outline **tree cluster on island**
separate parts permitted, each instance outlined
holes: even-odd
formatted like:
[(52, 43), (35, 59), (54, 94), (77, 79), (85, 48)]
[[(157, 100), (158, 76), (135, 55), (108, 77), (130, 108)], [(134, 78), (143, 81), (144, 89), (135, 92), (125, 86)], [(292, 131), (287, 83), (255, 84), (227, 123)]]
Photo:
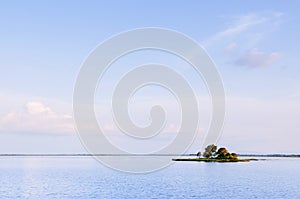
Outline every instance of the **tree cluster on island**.
[(212, 144), (213, 145), (208, 145), (203, 153), (199, 152), (197, 154), (198, 157), (201, 158), (201, 156), (205, 158), (215, 159), (228, 160), (236, 160), (238, 159), (238, 155), (235, 153), (231, 153), (224, 147), (219, 148), (216, 145)]

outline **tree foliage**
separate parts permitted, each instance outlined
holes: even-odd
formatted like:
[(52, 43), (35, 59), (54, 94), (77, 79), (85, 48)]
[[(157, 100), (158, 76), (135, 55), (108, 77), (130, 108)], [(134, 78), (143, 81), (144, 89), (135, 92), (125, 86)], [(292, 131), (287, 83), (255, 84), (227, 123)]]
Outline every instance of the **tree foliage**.
[(228, 153), (228, 150), (224, 147), (222, 147), (218, 149), (217, 154), (218, 155), (223, 154), (221, 153), (226, 153), (224, 154)]
[[(216, 145), (212, 144), (210, 145), (209, 145), (205, 148), (205, 152), (203, 154), (202, 153), (203, 157), (208, 158), (225, 159), (237, 159), (238, 157), (239, 156), (235, 153), (229, 153), (229, 151), (224, 147), (222, 147), (218, 149)], [(198, 152), (197, 155), (199, 158), (201, 155), (201, 152)]]
[(209, 145), (205, 148), (205, 152), (209, 152), (212, 153), (216, 152), (217, 148), (217, 146), (213, 144), (210, 145)]

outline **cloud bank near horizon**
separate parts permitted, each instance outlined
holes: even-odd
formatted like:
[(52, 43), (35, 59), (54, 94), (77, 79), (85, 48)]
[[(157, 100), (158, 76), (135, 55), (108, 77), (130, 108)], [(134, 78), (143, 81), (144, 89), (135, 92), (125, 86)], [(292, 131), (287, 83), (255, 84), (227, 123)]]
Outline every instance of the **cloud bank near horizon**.
[[(300, 125), (297, 120), (300, 116), (300, 107), (297, 100), (265, 100), (253, 98), (237, 97), (227, 97), (227, 108), (226, 119), (223, 132), (219, 141), (220, 145), (224, 145), (240, 152), (286, 152), (288, 153), (300, 151), (300, 149), (296, 138), (299, 137), (297, 129), (300, 129)], [(72, 135), (72, 137), (76, 135), (73, 120), (70, 114), (63, 114), (55, 112), (50, 106), (46, 106), (42, 103), (37, 101), (31, 101), (26, 103), (17, 111), (12, 111), (0, 117), (0, 134), (21, 134), (32, 133), (26, 137), (30, 140), (33, 135), (49, 135), (54, 137), (64, 135)], [(124, 142), (124, 135), (120, 135), (117, 127), (107, 120), (99, 121), (104, 122), (103, 127), (103, 131), (107, 131), (106, 135), (114, 142), (118, 143), (129, 149), (140, 147), (142, 145), (133, 146), (133, 141), (129, 139), (128, 143)], [(199, 149), (203, 141), (209, 123), (209, 118), (204, 116), (202, 119), (208, 120), (208, 122), (199, 121), (200, 125), (199, 131), (190, 151), (193, 152)], [(144, 118), (148, 113), (148, 108), (143, 109), (139, 104), (136, 108), (139, 110), (135, 114), (134, 118)], [(180, 125), (176, 123), (173, 123), (165, 129), (170, 133), (174, 134)], [(163, 136), (163, 140), (156, 142), (166, 141), (168, 133)], [(199, 114), (206, 114), (202, 110)], [(172, 112), (168, 115), (176, 114)]]
[(69, 134), (74, 132), (74, 129), (72, 117), (70, 114), (61, 114), (54, 111), (49, 107), (40, 102), (36, 101), (30, 101), (26, 103), (21, 109), (14, 111), (9, 112), (0, 118), (0, 131), (8, 133), (20, 133), (24, 132), (33, 133), (41, 133), (62, 134)]

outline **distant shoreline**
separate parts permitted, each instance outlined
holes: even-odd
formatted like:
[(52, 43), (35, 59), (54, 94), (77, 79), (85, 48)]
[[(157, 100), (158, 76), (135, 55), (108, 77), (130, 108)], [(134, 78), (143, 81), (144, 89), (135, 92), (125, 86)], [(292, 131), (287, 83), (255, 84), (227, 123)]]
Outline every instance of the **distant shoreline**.
[(239, 157), (295, 157), (300, 158), (300, 154), (238, 154)]
[[(54, 153), (50, 154), (33, 154), (35, 153), (29, 154), (20, 154), (22, 153), (11, 154), (7, 153), (9, 154), (0, 154), (0, 157), (46, 157), (69, 157), (80, 156), (84, 157), (85, 156), (89, 157), (96, 156), (178, 156), (183, 157), (192, 156), (196, 156), (196, 154), (182, 154), (184, 155), (176, 154), (58, 154)], [(238, 154), (239, 157), (277, 157), (290, 158), (288, 157), (296, 158), (300, 158), (300, 154)]]

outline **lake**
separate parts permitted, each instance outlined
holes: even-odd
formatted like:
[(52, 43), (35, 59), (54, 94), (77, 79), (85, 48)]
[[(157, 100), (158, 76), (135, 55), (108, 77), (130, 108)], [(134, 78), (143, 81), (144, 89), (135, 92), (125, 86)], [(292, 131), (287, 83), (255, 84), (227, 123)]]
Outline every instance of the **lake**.
[(179, 162), (176, 162), (172, 165), (156, 172), (145, 174), (128, 174), (110, 169), (103, 166), (91, 157), (0, 157), (0, 198), (94, 198), (300, 198), (300, 159), (294, 158), (273, 158), (263, 161), (232, 163)]

